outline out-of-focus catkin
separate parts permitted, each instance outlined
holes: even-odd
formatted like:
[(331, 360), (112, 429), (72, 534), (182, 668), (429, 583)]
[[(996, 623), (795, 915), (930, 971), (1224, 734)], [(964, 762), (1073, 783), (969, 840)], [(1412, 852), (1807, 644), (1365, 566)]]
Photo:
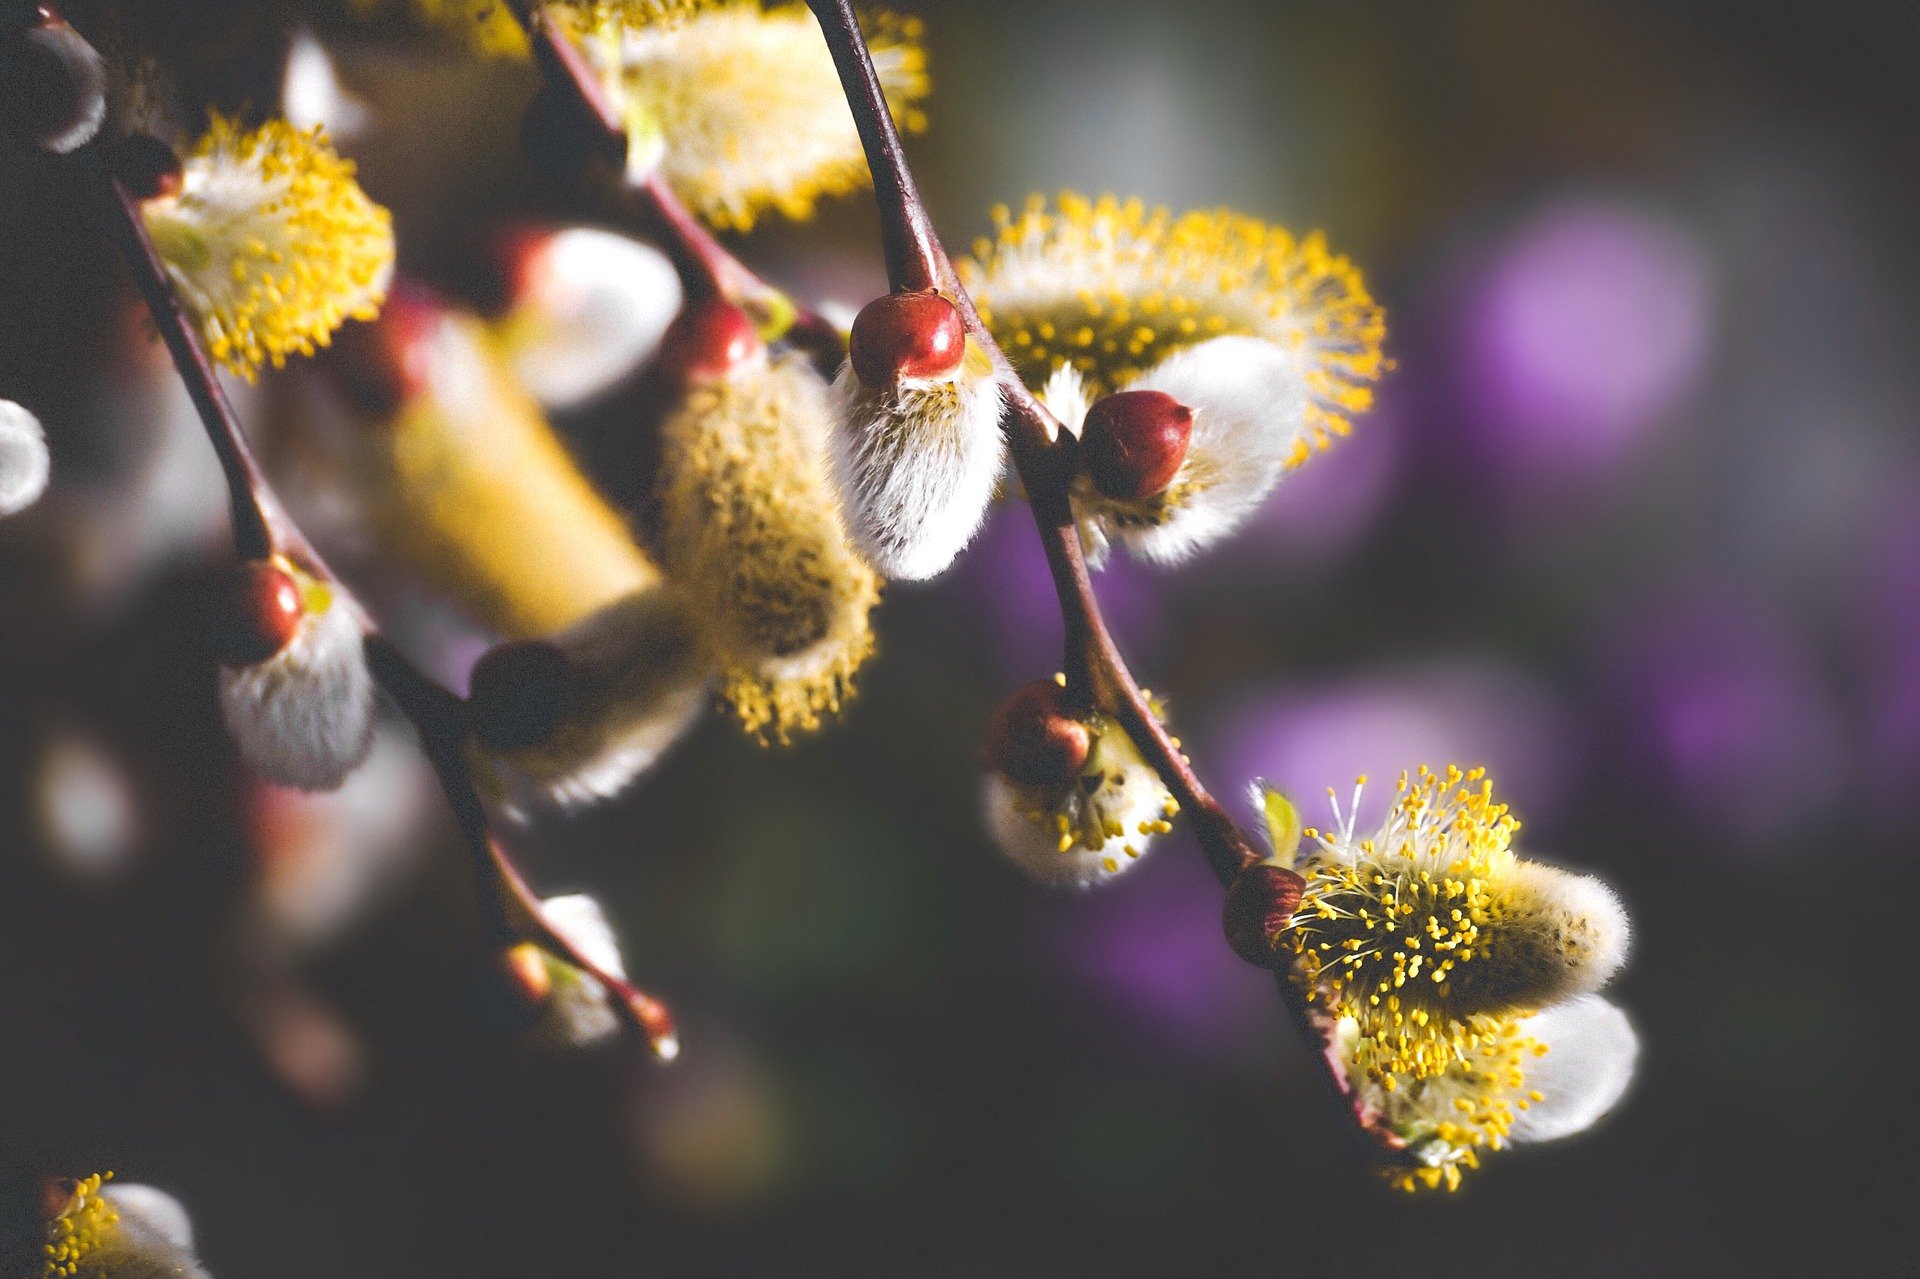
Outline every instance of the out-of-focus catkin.
[(787, 741), (795, 731), (813, 730), (851, 694), (856, 671), (874, 649), (868, 615), (879, 597), (880, 579), (852, 548), (828, 472), (830, 410), (826, 384), (802, 357), (756, 352), (720, 377), (694, 380), (662, 427), (663, 456), (659, 484), (665, 562), (693, 603), (720, 668), (720, 688), (746, 731), (765, 740)]
[(365, 494), (373, 537), (414, 575), (458, 601), (476, 621), (506, 638), (531, 638), (565, 629), (617, 600), (659, 587), (660, 572), (628, 533), (626, 523), (585, 478), (534, 402), (509, 373), (478, 321), (409, 291), (377, 322), (368, 342), (356, 342), (343, 371), (355, 382), (367, 376), (396, 392), (387, 403), (377, 403), (350, 446), (359, 493)]

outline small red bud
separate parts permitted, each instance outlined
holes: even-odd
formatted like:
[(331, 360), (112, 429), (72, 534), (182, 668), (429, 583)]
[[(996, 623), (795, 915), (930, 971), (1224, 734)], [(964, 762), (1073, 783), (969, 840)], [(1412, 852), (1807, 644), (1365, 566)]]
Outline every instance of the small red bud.
[(881, 388), (893, 385), (899, 378), (930, 378), (948, 376), (958, 369), (965, 355), (966, 329), (957, 306), (936, 293), (894, 293), (875, 299), (862, 308), (851, 327), (850, 356), (857, 377), (867, 387)]
[(462, 282), (476, 309), (485, 317), (496, 319), (507, 314), (517, 304), (537, 291), (548, 271), (548, 250), (557, 234), (553, 228), (529, 223), (518, 223), (501, 228), (488, 235), (476, 259), (477, 265)]
[(288, 570), (270, 561), (252, 560), (238, 564), (224, 573), (215, 585), (210, 609), (215, 657), (226, 666), (253, 666), (280, 653), (292, 642), (306, 613), (299, 584)]
[(716, 382), (724, 379), (761, 349), (761, 341), (752, 320), (741, 308), (721, 299), (711, 298), (689, 304), (669, 327), (662, 343), (659, 366), (662, 371), (687, 383)]
[(1137, 501), (1163, 492), (1171, 483), (1187, 453), (1193, 423), (1192, 411), (1162, 391), (1142, 390), (1111, 394), (1096, 402), (1087, 413), (1081, 439), (1083, 467), (1100, 493), (1118, 501)]
[(540, 639), (502, 643), (483, 655), (471, 674), (470, 699), (475, 733), (482, 746), (495, 753), (509, 753), (535, 747), (549, 738), (564, 716), (577, 677), (571, 661), (556, 645)]
[(1275, 941), (1299, 905), (1304, 885), (1301, 875), (1267, 860), (1245, 868), (1229, 886), (1223, 913), (1223, 928), (1230, 946), (1240, 958), (1258, 967), (1273, 967), (1276, 962)]
[(115, 143), (111, 152), (110, 165), (113, 172), (136, 200), (148, 200), (177, 195), (183, 187), (183, 171), (181, 161), (172, 147), (149, 133), (133, 133)]
[(404, 405), (431, 389), (435, 372), (436, 336), (447, 313), (441, 300), (413, 280), (396, 279), (376, 319), (345, 324), (320, 358), (358, 409), (381, 420), (393, 417)]
[(40, 1193), (42, 1215), (49, 1220), (62, 1217), (72, 1205), (79, 1188), (78, 1181), (69, 1177), (50, 1175), (42, 1179)]
[(1035, 785), (1062, 782), (1077, 772), (1085, 762), (1091, 749), (1091, 734), (1087, 724), (1068, 713), (1062, 699), (1062, 689), (1052, 680), (1035, 680), (1015, 691), (996, 711), (988, 726), (984, 751), (986, 765), (1015, 782)]
[(509, 992), (529, 1005), (537, 1007), (545, 1002), (552, 990), (552, 974), (544, 951), (534, 943), (522, 942), (500, 952), (496, 960), (499, 972)]

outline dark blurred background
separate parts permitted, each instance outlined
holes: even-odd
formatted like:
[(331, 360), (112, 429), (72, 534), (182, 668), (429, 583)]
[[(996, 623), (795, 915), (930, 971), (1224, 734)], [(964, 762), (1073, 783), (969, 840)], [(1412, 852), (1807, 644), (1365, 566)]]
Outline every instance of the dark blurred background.
[[(55, 491), (0, 533), (0, 1177), (10, 1235), (29, 1233), (38, 1177), (108, 1168), (180, 1195), (220, 1279), (608, 1274), (977, 1277), (1258, 1274), (1897, 1275), (1915, 1265), (1908, 978), (1920, 780), (1920, 240), (1920, 9), (1908, 3), (953, 0), (928, 6), (934, 128), (911, 146), (943, 231), (963, 248), (996, 202), (1065, 186), (1193, 207), (1225, 204), (1328, 237), (1360, 263), (1387, 310), (1394, 370), (1355, 437), (1301, 471), (1232, 545), (1175, 574), (1116, 564), (1099, 583), (1120, 635), (1219, 792), (1267, 775), (1319, 813), (1323, 788), (1419, 763), (1485, 764), (1525, 820), (1524, 847), (1610, 879), (1634, 914), (1635, 954), (1616, 991), (1644, 1040), (1638, 1081), (1619, 1110), (1586, 1137), (1497, 1157), (1458, 1194), (1408, 1201), (1375, 1184), (1265, 983), (1219, 941), (1217, 889), (1184, 835), (1103, 892), (1045, 894), (992, 850), (976, 815), (978, 727), (999, 696), (1053, 667), (1059, 627), (1023, 511), (1005, 509), (946, 580), (889, 592), (879, 652), (844, 723), (788, 752), (757, 750), (715, 715), (622, 802), (512, 837), (544, 890), (592, 890), (610, 907), (637, 978), (676, 1004), (687, 1050), (670, 1070), (609, 1050), (560, 1059), (514, 1048), (474, 993), (466, 880), (436, 799), (398, 728), (350, 795), (311, 802), (246, 781), (223, 738), (187, 585), (223, 544), (216, 470), (75, 203), (41, 167), (14, 165), (0, 201), (0, 392), (35, 408), (53, 440)], [(464, 63), (342, 44), (343, 75), (381, 114), (358, 154), (369, 193), (396, 209), (404, 261), (431, 272), (452, 228), (548, 200), (513, 161), (516, 93)], [(869, 207), (857, 198), (747, 239), (741, 252), (814, 299), (857, 303), (878, 288)], [(589, 440), (619, 418), (619, 401), (560, 424)], [(433, 621), (395, 624), (432, 653)]]

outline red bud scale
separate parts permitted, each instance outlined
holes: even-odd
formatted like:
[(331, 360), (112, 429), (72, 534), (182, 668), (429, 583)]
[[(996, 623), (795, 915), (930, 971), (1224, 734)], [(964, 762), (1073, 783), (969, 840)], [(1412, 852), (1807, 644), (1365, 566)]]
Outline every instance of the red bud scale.
[(850, 337), (850, 357), (859, 380), (868, 387), (883, 388), (895, 384), (900, 378), (927, 379), (950, 376), (959, 369), (965, 354), (966, 329), (958, 307), (937, 293), (894, 293), (870, 301), (855, 318)]
[(1087, 413), (1082, 434), (1082, 464), (1095, 487), (1104, 495), (1117, 501), (1138, 501), (1166, 491), (1186, 457), (1193, 424), (1192, 411), (1162, 391), (1140, 390), (1111, 394), (1096, 402)]
[(214, 584), (210, 608), (215, 656), (224, 665), (239, 667), (258, 665), (284, 650), (296, 635), (306, 612), (299, 583), (288, 569), (268, 560), (251, 560), (235, 565)]
[(985, 764), (1012, 781), (1033, 786), (1062, 782), (1080, 770), (1091, 749), (1091, 731), (1086, 723), (1070, 714), (1064, 705), (1061, 688), (1052, 680), (1036, 680), (1020, 687), (995, 712), (988, 726), (985, 747)]

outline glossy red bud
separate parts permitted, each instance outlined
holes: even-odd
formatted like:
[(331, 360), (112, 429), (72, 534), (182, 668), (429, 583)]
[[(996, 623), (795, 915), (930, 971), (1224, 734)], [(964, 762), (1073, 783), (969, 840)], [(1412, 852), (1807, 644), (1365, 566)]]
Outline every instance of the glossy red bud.
[(331, 346), (320, 354), (320, 361), (357, 408), (378, 420), (390, 419), (408, 402), (431, 390), (435, 374), (436, 338), (448, 313), (440, 299), (416, 282), (403, 277), (396, 278), (376, 319), (342, 325)]
[(221, 574), (214, 586), (210, 609), (215, 657), (223, 664), (236, 667), (256, 665), (282, 652), (294, 640), (306, 612), (300, 586), (291, 573), (269, 560), (244, 561)]
[(112, 171), (136, 200), (148, 200), (177, 195), (182, 188), (184, 174), (180, 158), (171, 146), (150, 134), (133, 133), (113, 144), (109, 162)]
[(1036, 680), (1015, 691), (995, 712), (988, 725), (984, 749), (985, 764), (1014, 782), (1032, 785), (1055, 784), (1069, 779), (1083, 766), (1091, 750), (1091, 733), (1087, 724), (1069, 713), (1063, 702), (1063, 690), (1053, 680)]
[(42, 1214), (48, 1220), (59, 1218), (70, 1208), (79, 1189), (79, 1181), (70, 1177), (51, 1175), (43, 1177), (40, 1188), (40, 1206)]
[(853, 324), (850, 337), (850, 356), (857, 378), (867, 387), (884, 388), (904, 377), (919, 379), (949, 376), (958, 369), (964, 357), (966, 336), (965, 325), (957, 306), (936, 293), (894, 293), (872, 300), (860, 311)]
[(1096, 402), (1087, 413), (1081, 439), (1082, 465), (1096, 488), (1107, 497), (1122, 501), (1138, 501), (1166, 491), (1187, 454), (1193, 423), (1192, 411), (1164, 392), (1146, 390), (1117, 392)]
[(556, 645), (542, 639), (502, 643), (484, 654), (472, 672), (469, 697), (475, 733), (483, 748), (496, 753), (508, 753), (536, 747), (550, 737), (565, 715), (576, 678), (574, 665)]
[(739, 307), (720, 299), (711, 298), (691, 303), (676, 318), (663, 337), (658, 366), (663, 373), (688, 383), (716, 382), (724, 379), (759, 351), (762, 344), (751, 318)]
[(1294, 871), (1266, 860), (1245, 868), (1229, 886), (1223, 913), (1223, 928), (1230, 946), (1240, 958), (1258, 967), (1274, 967), (1279, 957), (1274, 944), (1298, 907), (1305, 881)]

